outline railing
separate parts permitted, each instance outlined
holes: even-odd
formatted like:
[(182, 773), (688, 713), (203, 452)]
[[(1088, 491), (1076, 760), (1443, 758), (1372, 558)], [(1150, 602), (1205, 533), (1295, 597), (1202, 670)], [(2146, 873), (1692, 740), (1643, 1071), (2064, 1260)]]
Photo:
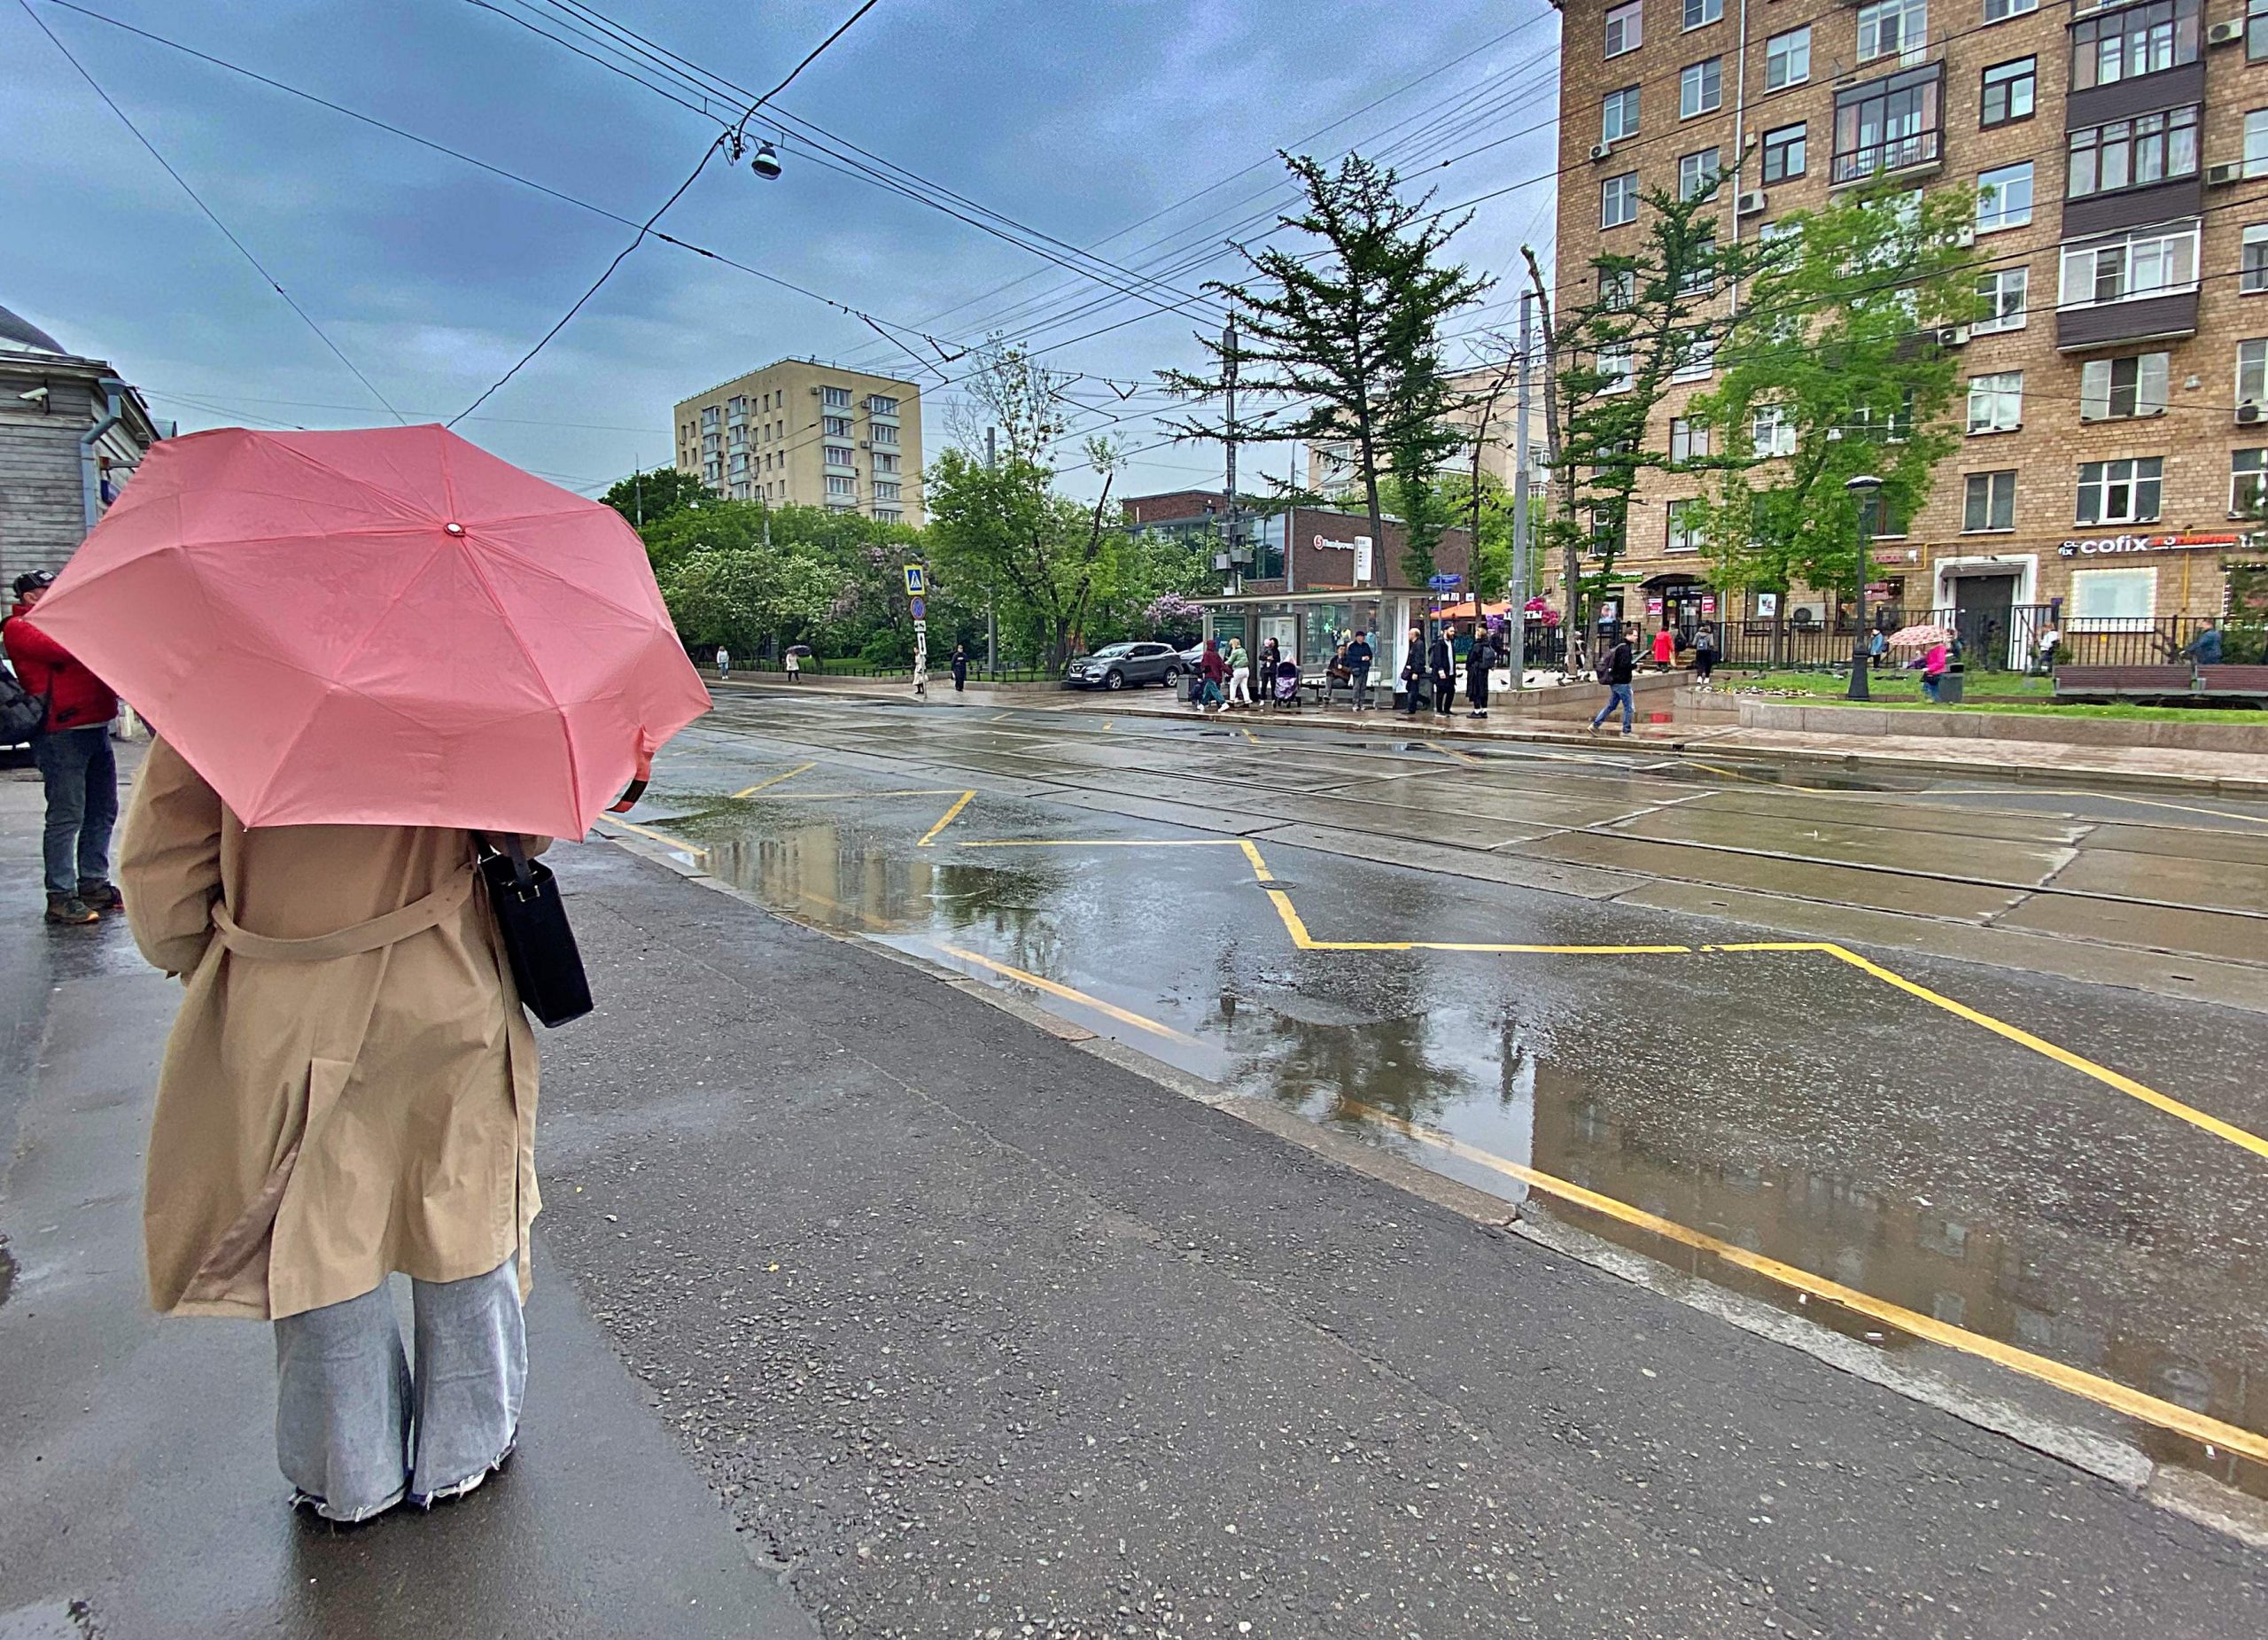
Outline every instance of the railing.
[[(1893, 604), (1869, 610), (1869, 626), (1891, 633), (1905, 626), (1928, 624), (1942, 626), (1955, 635), (1959, 661), (1968, 672), (2035, 672), (2050, 664), (2138, 665), (2177, 661), (2211, 626), (2221, 625), (2224, 662), (2253, 665), (2268, 659), (2268, 628), (2258, 623), (2224, 624), (2202, 616), (2074, 620), (2057, 604), (2024, 604), (1989, 610), (1938, 609), (1908, 612)], [(1720, 664), (1729, 666), (1846, 667), (1852, 649), (1852, 624), (1847, 610), (1833, 621), (1776, 626), (1771, 619), (1719, 621)], [(2051, 657), (2040, 641), (2051, 629), (2058, 635)]]
[(1940, 155), (1940, 130), (1934, 128), (1837, 153), (1833, 157), (1833, 182), (1837, 185), (1936, 162)]

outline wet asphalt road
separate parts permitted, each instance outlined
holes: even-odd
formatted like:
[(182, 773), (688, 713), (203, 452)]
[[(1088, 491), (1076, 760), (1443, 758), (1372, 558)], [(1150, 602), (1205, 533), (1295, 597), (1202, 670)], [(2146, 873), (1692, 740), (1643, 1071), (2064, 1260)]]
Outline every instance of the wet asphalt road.
[[(1928, 1317), (2249, 1430), (2268, 1431), (2267, 1158), (1820, 952), (1695, 951), (1642, 954), (1301, 949), (1238, 839), (1247, 841), (1316, 944), (1710, 945), (1837, 938), (1924, 986), (2252, 1134), (2267, 1133), (2268, 972), (2249, 961), (2268, 927), (2268, 812), (2234, 799), (1939, 782), (1874, 790), (1769, 766), (1526, 748), (1444, 749), (1382, 729), (1354, 742), (1265, 721), (1164, 723), (1085, 713), (907, 708), (735, 696), (672, 750), (645, 822), (703, 851), (708, 869), (803, 920), (879, 939), (1012, 989), (1052, 981), (1037, 1001), (1099, 1033), (1749, 1294), (1796, 1306), (1788, 1286), (1561, 1199), (1410, 1134), (1408, 1123)], [(2267, 1493), (2268, 1469), (2141, 1421), (2126, 1432), (2155, 1456)], [(1824, 1304), (1806, 1312), (1896, 1350), (1904, 1334)]]

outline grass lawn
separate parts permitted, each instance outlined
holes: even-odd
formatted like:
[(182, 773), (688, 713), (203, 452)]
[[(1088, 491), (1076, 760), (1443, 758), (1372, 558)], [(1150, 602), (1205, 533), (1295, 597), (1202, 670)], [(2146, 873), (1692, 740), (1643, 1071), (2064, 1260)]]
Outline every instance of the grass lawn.
[(1868, 703), (1847, 701), (1848, 676), (1822, 671), (1750, 671), (1719, 665), (1713, 680), (1720, 693), (1736, 696), (1741, 690), (1793, 691), (1805, 697), (1797, 704), (1867, 704), (1884, 708), (2141, 720), (2268, 723), (2268, 712), (2240, 708), (2199, 708), (2127, 703), (2058, 704), (2054, 702), (2051, 680), (2004, 672), (1965, 673), (1969, 691), (1994, 698), (1965, 700), (1958, 705), (1938, 706), (1922, 697), (1919, 672), (1885, 671), (1870, 675)]

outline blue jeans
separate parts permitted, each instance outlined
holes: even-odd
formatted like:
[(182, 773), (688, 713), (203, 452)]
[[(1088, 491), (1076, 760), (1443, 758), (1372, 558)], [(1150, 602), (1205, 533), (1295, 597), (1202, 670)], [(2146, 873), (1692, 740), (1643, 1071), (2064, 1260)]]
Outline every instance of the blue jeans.
[(107, 725), (48, 732), (33, 738), (34, 758), (43, 780), (45, 797), (44, 874), (49, 894), (74, 895), (81, 883), (106, 881), (109, 872), (109, 847), (118, 815), (116, 766)]
[(416, 1375), (406, 1359), (391, 1292), (384, 1283), (362, 1296), (276, 1320), (278, 1462), (286, 1479), (328, 1520), (356, 1522), (410, 1499), (423, 1505), (470, 1490), (502, 1463), (515, 1442), (524, 1394), (526, 1360), (516, 1258), (491, 1272), (448, 1283), (412, 1282)]
[(1621, 711), (1622, 733), (1628, 735), (1632, 731), (1634, 707), (1633, 685), (1627, 683), (1610, 685), (1610, 694), (1607, 701), (1591, 722), (1592, 728), (1596, 729), (1612, 715), (1619, 703)]

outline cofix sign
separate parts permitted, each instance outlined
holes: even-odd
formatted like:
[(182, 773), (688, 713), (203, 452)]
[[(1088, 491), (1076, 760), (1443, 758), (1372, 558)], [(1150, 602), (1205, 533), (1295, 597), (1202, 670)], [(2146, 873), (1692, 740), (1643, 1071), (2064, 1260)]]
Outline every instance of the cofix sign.
[(2066, 557), (2114, 556), (2136, 554), (2233, 548), (2245, 545), (2245, 537), (2233, 533), (2188, 534), (2174, 533), (2150, 535), (2121, 534), (2103, 537), (2067, 540), (2059, 544), (2059, 556)]

